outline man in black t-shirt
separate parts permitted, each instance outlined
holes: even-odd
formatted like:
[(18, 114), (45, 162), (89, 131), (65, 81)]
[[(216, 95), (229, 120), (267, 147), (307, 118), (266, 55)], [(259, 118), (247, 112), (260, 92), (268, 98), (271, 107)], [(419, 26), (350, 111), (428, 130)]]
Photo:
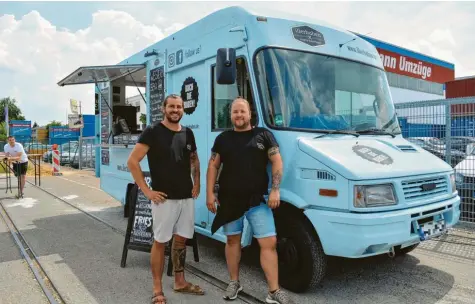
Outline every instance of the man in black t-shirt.
[[(258, 127), (252, 127), (250, 123), (251, 117), (250, 105), (245, 99), (237, 98), (231, 105), (231, 120), (234, 126), (233, 130), (225, 131), (218, 135), (212, 148), (212, 156), (209, 162), (207, 174), (207, 207), (212, 213), (217, 213), (212, 225), (213, 234), (223, 225), (223, 233), (227, 236), (226, 251), (226, 258), (230, 275), (230, 282), (224, 297), (227, 301), (236, 299), (239, 292), (243, 289), (239, 281), (239, 265), (241, 250), (241, 239), (244, 217), (246, 217), (260, 246), (261, 252), (261, 263), (268, 282), (269, 290), (266, 300), (267, 303), (287, 304), (292, 303), (286, 293), (279, 288), (278, 277), (278, 261), (276, 249), (276, 230), (272, 210), (280, 205), (280, 195), (279, 190), (283, 167), (278, 145), (272, 133), (266, 129)], [(269, 179), (267, 169), (269, 161), (272, 165), (272, 188), (270, 194), (268, 192)], [(215, 193), (215, 185), (219, 171), (219, 176), (217, 197)], [(263, 197), (269, 194), (268, 203)]]
[[(155, 241), (152, 247), (151, 256), (151, 264), (153, 279), (153, 303), (166, 303), (162, 287), (162, 278), (164, 266), (164, 255), (165, 245), (173, 236), (173, 240), (171, 256), (174, 268), (175, 276), (174, 291), (200, 295), (204, 294), (200, 287), (187, 282), (184, 277), (184, 266), (186, 254), (186, 240), (192, 238), (194, 233), (194, 200), (198, 197), (200, 190), (200, 167), (195, 139), (192, 130), (181, 126), (179, 122), (183, 115), (183, 100), (177, 95), (169, 95), (163, 103), (164, 120), (146, 128), (141, 135), (128, 160), (128, 166), (135, 181), (147, 198), (152, 201), (153, 232)], [(145, 156), (147, 156), (151, 179), (151, 190), (146, 183), (139, 163)]]

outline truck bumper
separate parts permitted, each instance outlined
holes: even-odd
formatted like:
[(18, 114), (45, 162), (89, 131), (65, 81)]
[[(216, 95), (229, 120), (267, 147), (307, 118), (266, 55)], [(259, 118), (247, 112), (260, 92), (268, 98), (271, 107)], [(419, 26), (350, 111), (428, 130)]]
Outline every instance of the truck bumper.
[(455, 197), (438, 203), (401, 210), (387, 212), (360, 214), (311, 209), (304, 210), (304, 212), (315, 228), (322, 244), (324, 250), (327, 255), (351, 258), (359, 258), (381, 254), (388, 253), (396, 246), (406, 247), (421, 242), (417, 229), (421, 219), (443, 218), (448, 229), (459, 221), (460, 215), (460, 196)]

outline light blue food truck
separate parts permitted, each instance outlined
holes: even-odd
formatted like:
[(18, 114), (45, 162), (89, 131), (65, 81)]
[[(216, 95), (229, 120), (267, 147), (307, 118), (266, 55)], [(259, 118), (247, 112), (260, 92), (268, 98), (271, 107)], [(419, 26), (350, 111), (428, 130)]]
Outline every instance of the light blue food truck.
[[(162, 120), (161, 102), (167, 94), (177, 93), (184, 99), (185, 113), (181, 123), (194, 131), (201, 163), (201, 193), (196, 202), (196, 233), (226, 242), (221, 230), (211, 236), (210, 228), (215, 215), (206, 208), (206, 169), (212, 146), (217, 135), (230, 127), (229, 106), (234, 97), (242, 96), (251, 102), (253, 124), (270, 129), (279, 143), (284, 163), (284, 172), (281, 187), (281, 206), (274, 212), (278, 234), (278, 247), (281, 284), (290, 290), (301, 292), (319, 283), (325, 275), (327, 256), (359, 258), (383, 254), (395, 255), (408, 253), (421, 242), (441, 235), (458, 222), (460, 199), (455, 188), (453, 169), (442, 160), (405, 140), (402, 136), (382, 62), (375, 47), (351, 32), (327, 24), (284, 19), (254, 13), (239, 7), (230, 7), (215, 12), (113, 66), (81, 67), (59, 82), (60, 86), (76, 84), (95, 84), (97, 107), (102, 122), (98, 134), (101, 188), (125, 204), (126, 186), (134, 181), (127, 168), (127, 159), (141, 131), (137, 119), (137, 108), (126, 104), (125, 86), (145, 87), (144, 100), (147, 106), (147, 125)], [(246, 223), (241, 245), (248, 246), (253, 242), (249, 227)], [(148, 171), (147, 158), (141, 164), (143, 170)]]

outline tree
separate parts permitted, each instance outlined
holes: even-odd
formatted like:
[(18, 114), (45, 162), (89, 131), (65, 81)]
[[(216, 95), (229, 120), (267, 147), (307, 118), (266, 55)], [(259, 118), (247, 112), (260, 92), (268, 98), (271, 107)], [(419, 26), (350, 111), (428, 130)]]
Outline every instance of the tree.
[(225, 104), (218, 113), (218, 125), (215, 127), (224, 128), (231, 128), (232, 126), (231, 120), (230, 117), (230, 112), (231, 104), (230, 102), (226, 104)]
[(49, 130), (50, 126), (62, 126), (62, 125), (60, 121), (56, 121), (54, 120), (52, 121), (46, 125), (46, 129), (49, 133)]
[(37, 122), (35, 121), (32, 127), (33, 128), (37, 128), (38, 126)]
[(8, 97), (0, 99), (0, 141), (6, 141), (6, 131), (7, 123), (9, 123), (10, 122), (5, 122), (5, 107), (8, 106), (8, 119), (11, 120), (25, 120), (25, 118), (22, 114), (20, 108), (16, 105), (17, 101), (13, 98)]
[(25, 118), (22, 114), (21, 110), (20, 109), (17, 105), (17, 101), (13, 98), (8, 97), (0, 99), (0, 122), (2, 125), (5, 121), (5, 106), (8, 105), (8, 115), (9, 120), (25, 120)]
[(139, 119), (142, 124), (146, 124), (146, 114), (142, 113), (139, 118)]

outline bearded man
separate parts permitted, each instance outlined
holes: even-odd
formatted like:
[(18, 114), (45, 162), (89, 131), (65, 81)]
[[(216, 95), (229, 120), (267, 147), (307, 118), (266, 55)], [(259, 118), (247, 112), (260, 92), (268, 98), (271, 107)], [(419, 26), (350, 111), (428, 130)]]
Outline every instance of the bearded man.
[[(153, 290), (152, 303), (158, 303), (162, 304), (167, 302), (162, 289), (162, 280), (164, 265), (165, 245), (173, 237), (171, 257), (173, 262), (175, 276), (174, 291), (199, 295), (205, 294), (201, 288), (186, 281), (184, 275), (184, 268), (186, 253), (186, 240), (192, 238), (194, 233), (194, 200), (198, 197), (200, 190), (200, 166), (194, 134), (191, 129), (181, 126), (180, 122), (184, 111), (184, 103), (180, 96), (173, 94), (165, 98), (162, 108), (165, 117), (163, 121), (149, 126), (143, 131), (128, 160), (128, 167), (135, 181), (147, 198), (152, 201), (152, 210), (154, 241), (151, 253), (151, 265), (153, 280)], [(146, 184), (140, 163), (147, 154), (151, 180), (151, 190)]]

